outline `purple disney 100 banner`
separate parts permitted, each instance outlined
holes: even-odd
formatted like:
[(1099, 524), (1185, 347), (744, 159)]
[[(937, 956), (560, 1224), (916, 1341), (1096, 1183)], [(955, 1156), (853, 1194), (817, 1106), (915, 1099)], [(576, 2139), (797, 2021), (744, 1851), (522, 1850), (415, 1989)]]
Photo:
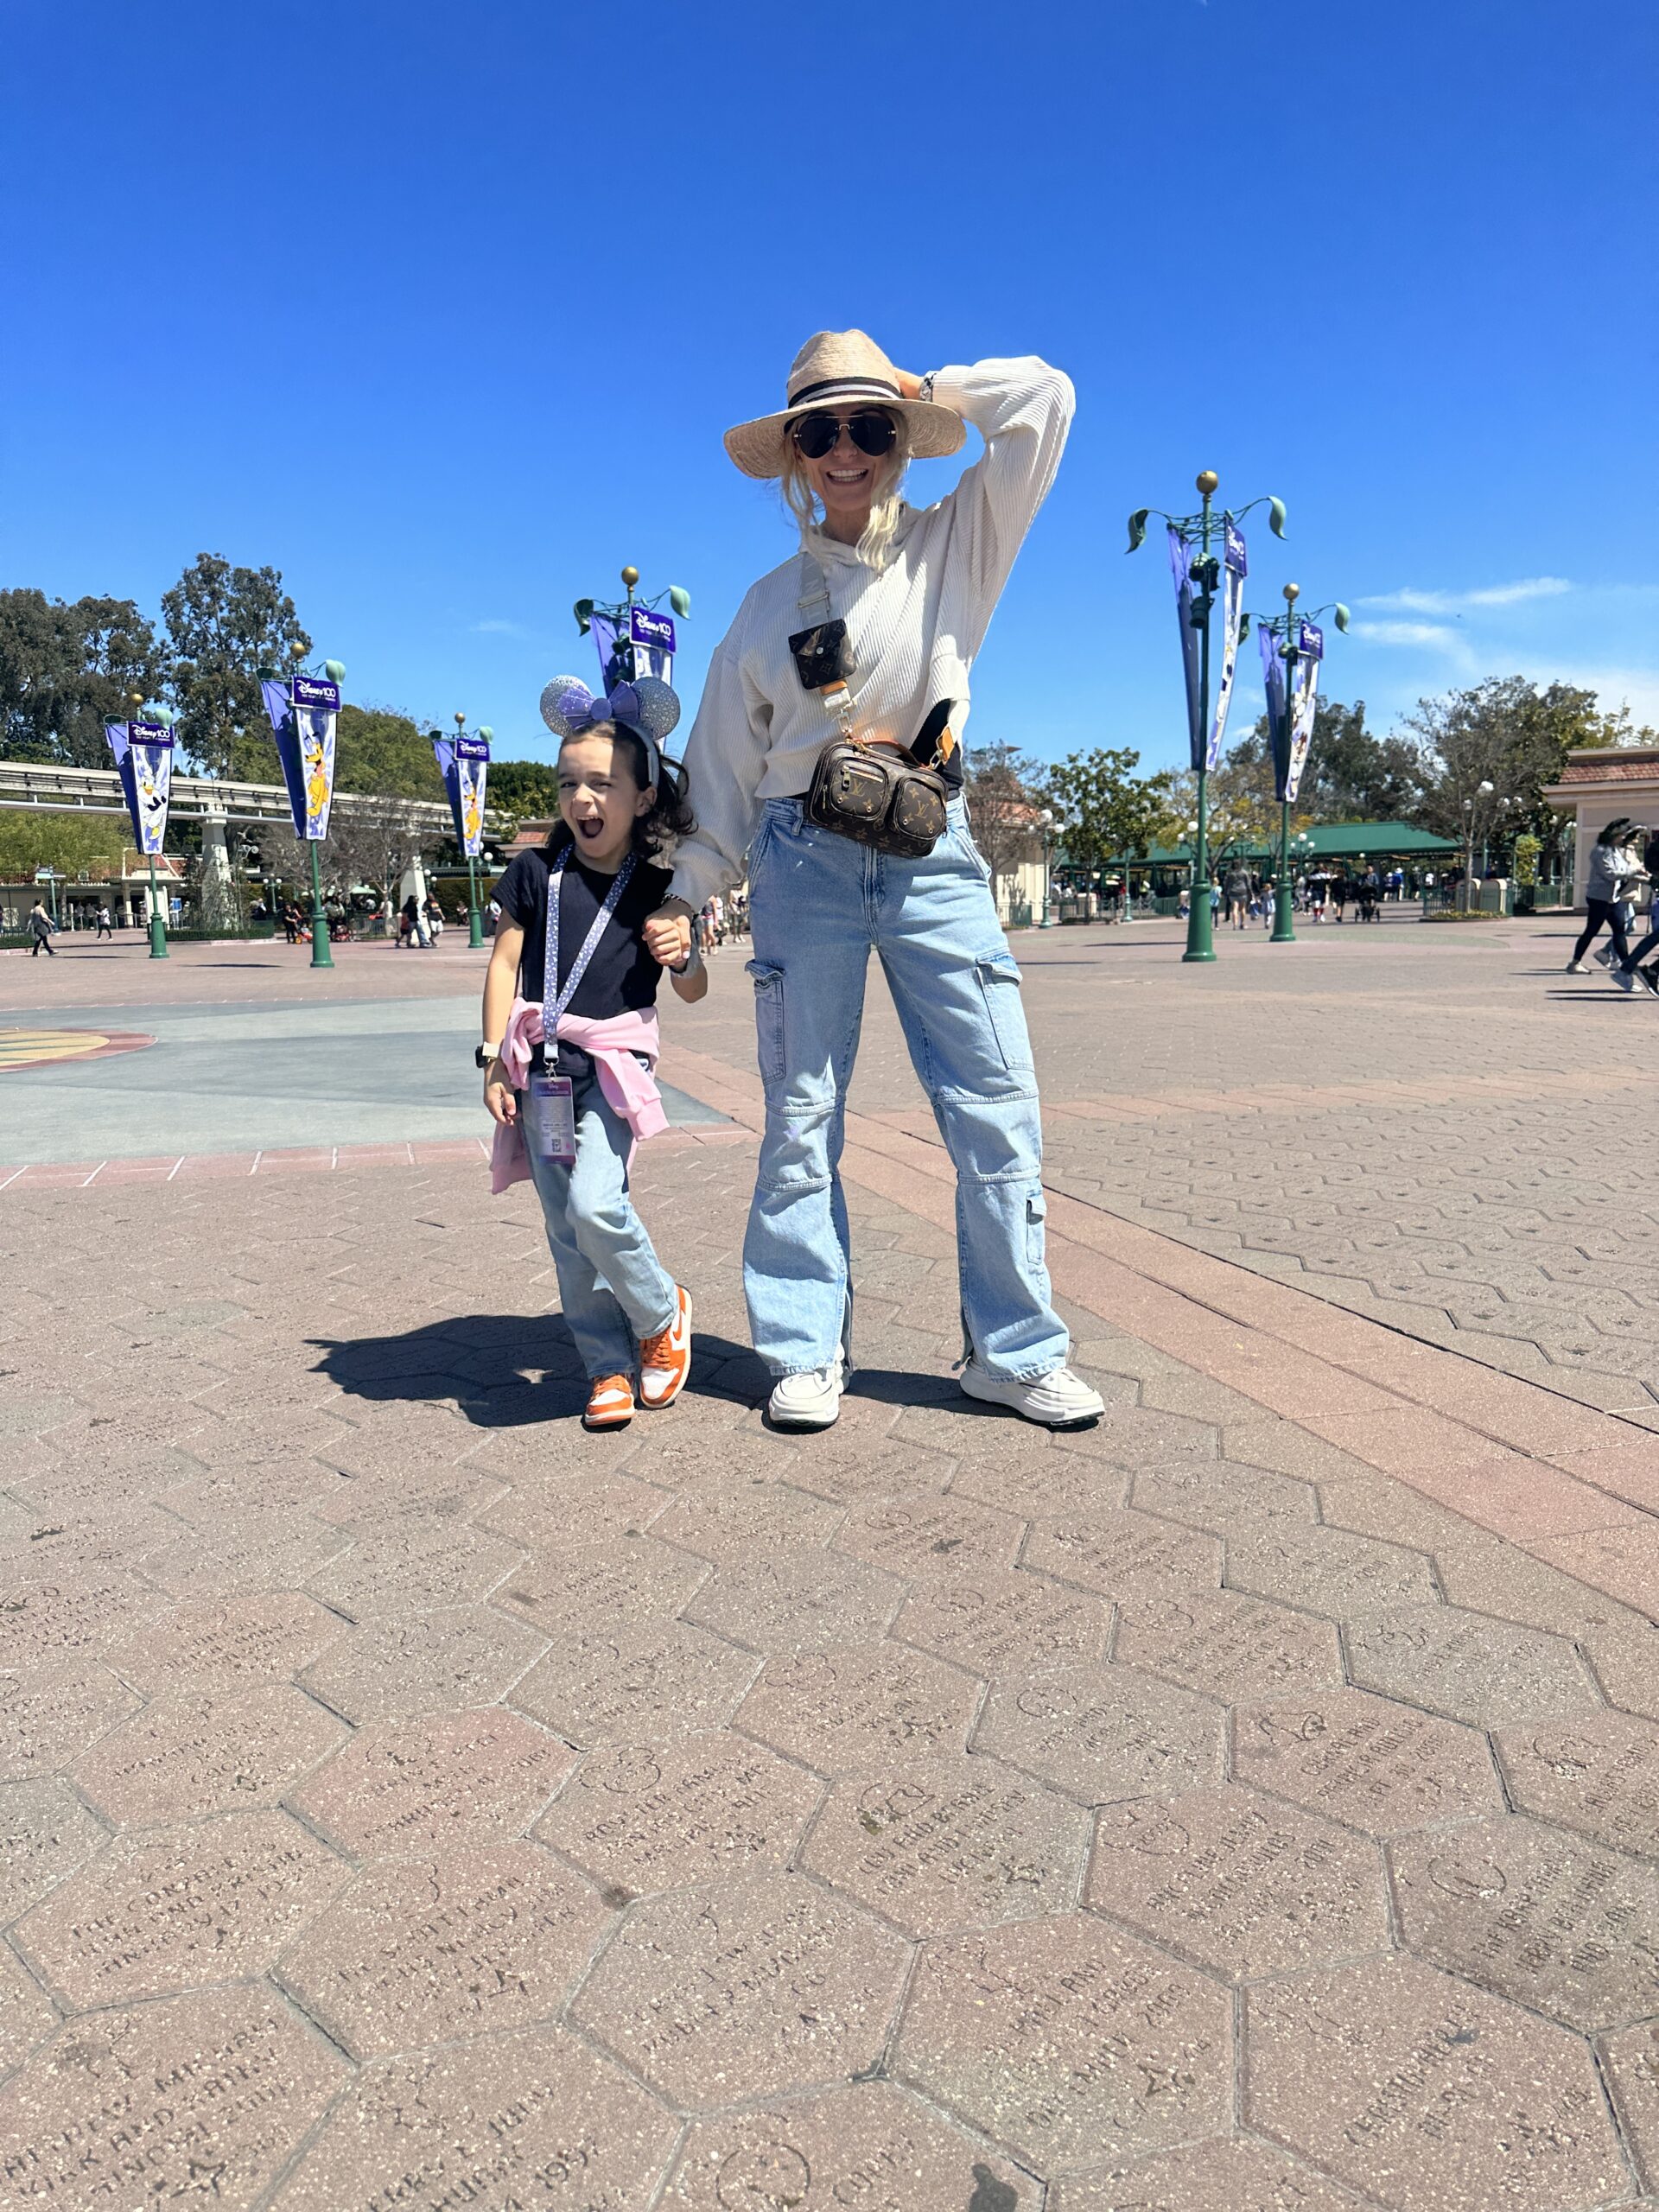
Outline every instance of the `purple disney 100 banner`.
[(1201, 632), (1192, 621), (1194, 588), (1191, 571), (1195, 559), (1202, 557), (1201, 541), (1172, 523), (1167, 531), (1172, 571), (1177, 592), (1187, 707), (1191, 767), (1212, 771), (1219, 760), (1234, 684), (1242, 627), (1243, 587), (1249, 569), (1245, 537), (1230, 515), (1223, 515), (1215, 524), (1222, 540), (1222, 618), (1219, 665), (1217, 669), (1209, 729), (1203, 728)]

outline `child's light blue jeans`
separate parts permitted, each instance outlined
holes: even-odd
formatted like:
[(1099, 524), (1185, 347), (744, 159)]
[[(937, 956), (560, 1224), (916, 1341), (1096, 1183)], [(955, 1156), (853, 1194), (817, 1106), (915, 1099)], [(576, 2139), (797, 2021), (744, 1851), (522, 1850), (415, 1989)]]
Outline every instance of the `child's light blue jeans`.
[(859, 1041), (869, 950), (880, 957), (913, 1063), (957, 1173), (957, 1220), (961, 1304), (966, 1342), (991, 1374), (1033, 1381), (1066, 1361), (1069, 1335), (1052, 1306), (1045, 1258), (1040, 1123), (1035, 1071), (1014, 965), (960, 800), (950, 803), (948, 830), (931, 855), (915, 862), (886, 856), (804, 821), (799, 799), (766, 802), (749, 858), (759, 1061), (766, 1096), (766, 1127), (745, 1247), (745, 1284), (754, 1350), (778, 1376), (827, 1365), (851, 1340), (849, 1219), (837, 1167), (844, 1140), (845, 1097)]
[[(629, 1196), (626, 1163), (633, 1139), (628, 1123), (608, 1104), (593, 1070), (572, 1081), (576, 1125), (576, 1160), (569, 1168), (538, 1155), (525, 1134), (532, 1178), (541, 1201), (559, 1286), (562, 1309), (589, 1378), (632, 1371), (638, 1358), (638, 1340), (668, 1327), (678, 1312), (676, 1284), (661, 1266)], [(521, 1117), (526, 1099), (518, 1094)]]

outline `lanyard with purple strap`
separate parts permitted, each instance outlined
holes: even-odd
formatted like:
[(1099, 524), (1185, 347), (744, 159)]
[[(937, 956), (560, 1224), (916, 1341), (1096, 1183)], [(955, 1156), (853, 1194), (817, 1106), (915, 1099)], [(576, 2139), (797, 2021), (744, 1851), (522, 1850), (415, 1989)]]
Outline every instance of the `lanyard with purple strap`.
[[(561, 988), (557, 986), (561, 897), (566, 853), (550, 871), (544, 953), (543, 1016), (544, 1046), (555, 1047), (558, 1022), (574, 997), (633, 873), (635, 857), (631, 852), (623, 861)], [(573, 1085), (569, 1078), (551, 1074), (531, 1077), (526, 1105), (527, 1135), (537, 1155), (568, 1168), (574, 1166), (576, 1156)]]

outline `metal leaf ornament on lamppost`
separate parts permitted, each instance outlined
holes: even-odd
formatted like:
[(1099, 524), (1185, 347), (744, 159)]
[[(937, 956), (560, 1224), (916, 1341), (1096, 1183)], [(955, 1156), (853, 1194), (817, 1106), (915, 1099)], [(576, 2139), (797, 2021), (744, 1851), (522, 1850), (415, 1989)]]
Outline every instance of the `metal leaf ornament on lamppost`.
[(1286, 610), (1279, 615), (1243, 617), (1243, 635), (1254, 621), (1258, 632), (1274, 770), (1275, 795), (1281, 807), (1279, 868), (1272, 943), (1294, 943), (1294, 895), (1290, 878), (1289, 817), (1306, 764), (1317, 709), (1319, 670), (1324, 650), (1324, 635), (1317, 618), (1331, 611), (1338, 630), (1347, 632), (1350, 611), (1342, 602), (1331, 602), (1307, 616), (1296, 612), (1301, 587), (1291, 582), (1282, 588)]
[[(1266, 504), (1274, 535), (1285, 537), (1286, 508), (1276, 496), (1264, 495), (1236, 512), (1212, 507), (1219, 480), (1214, 470), (1204, 470), (1194, 480), (1203, 504), (1199, 514), (1178, 518), (1152, 508), (1137, 509), (1129, 518), (1129, 553), (1144, 543), (1148, 518), (1155, 512), (1165, 521), (1177, 594), (1185, 681), (1191, 764), (1198, 779), (1197, 839), (1185, 962), (1214, 961), (1212, 916), (1207, 893), (1209, 878), (1207, 852), (1208, 776), (1218, 760), (1233, 686), (1243, 621), (1243, 587), (1249, 568), (1241, 519), (1255, 506)], [(1218, 589), (1223, 601), (1223, 651), (1220, 677), (1211, 706), (1211, 620)]]
[[(621, 602), (606, 603), (589, 597), (575, 601), (573, 610), (581, 635), (593, 634), (598, 652), (601, 675), (601, 696), (609, 696), (620, 683), (649, 676), (671, 684), (673, 657), (677, 647), (674, 618), (689, 619), (691, 598), (683, 588), (671, 585), (648, 601), (635, 597), (640, 573), (631, 563), (620, 572), (626, 596)], [(669, 601), (671, 615), (658, 613), (664, 598)]]

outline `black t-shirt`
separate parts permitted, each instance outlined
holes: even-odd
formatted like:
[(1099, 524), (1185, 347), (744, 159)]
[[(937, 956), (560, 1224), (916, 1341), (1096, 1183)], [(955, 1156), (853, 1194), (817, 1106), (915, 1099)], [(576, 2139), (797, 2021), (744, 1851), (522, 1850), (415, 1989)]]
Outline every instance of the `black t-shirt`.
[[(666, 869), (639, 861), (566, 1011), (594, 1020), (654, 1006), (662, 970), (642, 941), (643, 924), (667, 896), (672, 874)], [(519, 994), (532, 1003), (543, 1001), (548, 887), (553, 856), (538, 849), (517, 855), (498, 883), (493, 894), (508, 918), (525, 932), (520, 962)], [(615, 878), (590, 870), (566, 846), (560, 906), (557, 986), (563, 988)], [(570, 1072), (571, 1047), (563, 1046), (559, 1056), (562, 1071)], [(538, 1049), (532, 1065), (540, 1069), (543, 1058)]]

